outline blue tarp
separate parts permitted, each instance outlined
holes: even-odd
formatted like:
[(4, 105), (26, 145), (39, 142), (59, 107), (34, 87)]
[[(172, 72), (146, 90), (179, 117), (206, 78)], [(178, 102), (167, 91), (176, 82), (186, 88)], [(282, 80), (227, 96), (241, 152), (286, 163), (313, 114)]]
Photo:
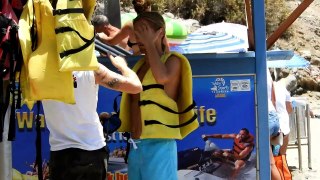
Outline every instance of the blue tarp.
[(291, 59), (287, 60), (271, 60), (267, 61), (267, 66), (270, 68), (304, 68), (309, 66), (310, 64), (311, 63), (304, 58), (300, 56), (295, 54)]

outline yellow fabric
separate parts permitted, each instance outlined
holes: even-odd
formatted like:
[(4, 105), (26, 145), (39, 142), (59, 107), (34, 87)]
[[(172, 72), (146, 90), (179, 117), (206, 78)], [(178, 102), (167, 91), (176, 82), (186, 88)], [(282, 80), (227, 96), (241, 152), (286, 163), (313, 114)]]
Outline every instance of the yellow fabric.
[(91, 22), (91, 20), (93, 13), (95, 9), (96, 3), (96, 1), (90, 0), (82, 0), (83, 7), (84, 11), (84, 14), (88, 22)]
[[(62, 53), (66, 51), (79, 48), (87, 43), (79, 37), (81, 36), (87, 40), (91, 40), (94, 39), (94, 28), (90, 21), (93, 10), (95, 5), (95, 1), (90, 0), (83, 0), (85, 1), (77, 0), (70, 1), (64, 0), (58, 0), (56, 7), (56, 10), (72, 9), (79, 8), (83, 8), (84, 13), (71, 13), (67, 14), (55, 15), (55, 28), (69, 27), (77, 31), (79, 34), (74, 31), (65, 32), (56, 34), (57, 44), (58, 53)], [(94, 47), (94, 42), (87, 47), (81, 51), (76, 53), (65, 56), (64, 57), (60, 56), (60, 64), (59, 62), (60, 71), (73, 71), (90, 70), (94, 70), (98, 69), (98, 62), (95, 54)]]
[(12, 180), (23, 180), (23, 175), (17, 170), (13, 168), (12, 171)]
[(38, 176), (37, 175), (33, 175), (32, 177), (32, 175), (28, 175), (22, 174), (17, 170), (13, 168), (12, 171), (12, 180), (38, 180)]
[(32, 109), (33, 101), (32, 101), (30, 96), (31, 92), (28, 75), (28, 70), (26, 67), (27, 63), (28, 65), (28, 60), (31, 53), (31, 42), (30, 29), (32, 22), (30, 18), (28, 18), (29, 14), (33, 14), (32, 9), (32, 2), (31, 0), (27, 2), (27, 3), (24, 7), (23, 11), (21, 15), (21, 19), (19, 21), (19, 27), (18, 34), (23, 57), (23, 65), (21, 69), (20, 76), (20, 84), (22, 92), (22, 96), (24, 101), (30, 109)]
[[(145, 106), (140, 106), (141, 112), (142, 126), (142, 133), (140, 137), (141, 139), (152, 138), (162, 138), (181, 139), (183, 138), (196, 129), (199, 125), (197, 119), (191, 123), (185, 126), (178, 128), (169, 128), (163, 125), (144, 125), (144, 120), (148, 119), (151, 120), (157, 120), (165, 124), (174, 125), (178, 125), (183, 123), (187, 121), (192, 118), (194, 114), (194, 110), (190, 110), (189, 112), (179, 115), (168, 112), (162, 109), (155, 105), (149, 105)], [(192, 74), (190, 65), (187, 59), (183, 55), (176, 53), (171, 52), (165, 55), (161, 58), (162, 62), (165, 63), (169, 56), (173, 55), (178, 56), (181, 60), (181, 76), (178, 101), (176, 102), (166, 95), (163, 89), (155, 88), (144, 91), (140, 93), (140, 100), (150, 100), (154, 101), (171, 109), (177, 111), (182, 111), (184, 110), (193, 103), (192, 90)], [(130, 132), (130, 102), (130, 97), (127, 93), (123, 93), (120, 108), (120, 118), (122, 122), (121, 126), (118, 131), (125, 131)], [(146, 73), (142, 83), (144, 85), (157, 84), (154, 78), (150, 69)], [(136, 73), (144, 62), (144, 59), (140, 59), (134, 67), (133, 69)]]
[[(59, 72), (59, 58), (57, 53), (57, 49), (54, 28), (54, 18), (52, 12), (52, 7), (49, 0), (28, 0), (27, 4), (25, 5), (19, 21), (19, 31), (18, 31), (21, 48), (23, 56), (23, 65), (21, 75), (21, 83), (22, 93), (25, 103), (32, 109), (32, 102), (37, 100), (50, 99), (62, 101), (66, 103), (75, 104), (72, 72)], [(33, 15), (35, 15), (36, 28), (37, 32), (37, 46), (36, 50), (32, 52), (31, 47), (32, 44), (31, 39), (30, 29), (32, 25)], [(33, 5), (34, 7), (34, 13), (33, 10)]]

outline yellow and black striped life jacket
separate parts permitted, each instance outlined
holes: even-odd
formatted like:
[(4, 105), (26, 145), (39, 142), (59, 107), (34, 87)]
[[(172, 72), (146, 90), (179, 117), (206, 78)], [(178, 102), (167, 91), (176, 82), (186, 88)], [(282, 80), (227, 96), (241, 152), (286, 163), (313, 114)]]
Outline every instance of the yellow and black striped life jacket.
[(87, 0), (58, 0), (55, 9), (52, 5), (49, 0), (28, 0), (24, 8), (19, 21), (19, 39), (23, 56), (23, 66), (21, 72), (21, 85), (24, 101), (30, 109), (34, 102), (38, 100), (49, 99), (56, 100), (71, 104), (75, 104), (72, 71), (79, 70), (93, 70), (98, 68), (98, 63), (94, 51), (94, 32), (93, 27), (90, 23), (90, 18), (94, 9), (95, 1)]
[[(159, 138), (182, 139), (197, 128), (199, 126), (196, 115), (193, 109), (195, 106), (192, 95), (192, 74), (190, 65), (187, 59), (181, 54), (171, 52), (162, 56), (161, 60), (164, 64), (171, 55), (177, 56), (181, 61), (181, 76), (178, 99), (176, 102), (165, 93), (163, 85), (157, 84), (152, 74), (151, 69), (148, 70), (144, 77), (142, 82), (143, 88), (143, 92), (140, 93), (140, 99), (139, 103), (142, 123), (142, 133), (140, 137), (141, 139), (152, 138)], [(122, 124), (118, 131), (130, 131), (130, 105), (129, 101), (130, 99), (129, 94), (123, 93), (120, 108), (120, 117)], [(137, 72), (144, 62), (143, 58), (134, 66), (133, 70)]]
[(95, 5), (95, 1), (89, 0), (58, 0), (55, 9), (53, 10), (53, 14), (55, 21), (56, 44), (60, 59), (59, 64), (59, 71), (73, 71), (90, 70), (94, 70), (98, 68), (98, 62), (96, 56), (94, 52), (94, 28), (90, 21)]

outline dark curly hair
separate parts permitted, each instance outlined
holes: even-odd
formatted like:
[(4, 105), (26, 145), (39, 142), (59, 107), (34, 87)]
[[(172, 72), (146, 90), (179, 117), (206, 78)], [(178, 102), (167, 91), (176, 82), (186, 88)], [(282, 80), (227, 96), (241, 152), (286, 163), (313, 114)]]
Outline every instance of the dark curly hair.
[(151, 0), (133, 0), (132, 2), (134, 9), (135, 10), (137, 14), (139, 14), (143, 12), (144, 12), (151, 7)]

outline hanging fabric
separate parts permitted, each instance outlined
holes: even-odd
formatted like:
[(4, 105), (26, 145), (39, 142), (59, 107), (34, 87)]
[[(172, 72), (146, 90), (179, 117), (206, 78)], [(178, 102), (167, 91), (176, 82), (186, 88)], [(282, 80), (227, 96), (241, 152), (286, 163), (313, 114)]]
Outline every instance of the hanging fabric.
[(53, 10), (52, 6), (48, 0), (29, 0), (26, 5), (25, 5), (19, 21), (19, 36), (23, 58), (23, 65), (21, 75), (21, 82), (22, 94), (24, 98), (24, 101), (28, 106), (31, 109), (34, 102), (39, 100), (48, 99), (56, 100), (71, 104), (75, 104), (72, 72), (60, 72), (58, 51), (57, 50), (57, 43), (54, 28), (55, 20), (53, 14)]

